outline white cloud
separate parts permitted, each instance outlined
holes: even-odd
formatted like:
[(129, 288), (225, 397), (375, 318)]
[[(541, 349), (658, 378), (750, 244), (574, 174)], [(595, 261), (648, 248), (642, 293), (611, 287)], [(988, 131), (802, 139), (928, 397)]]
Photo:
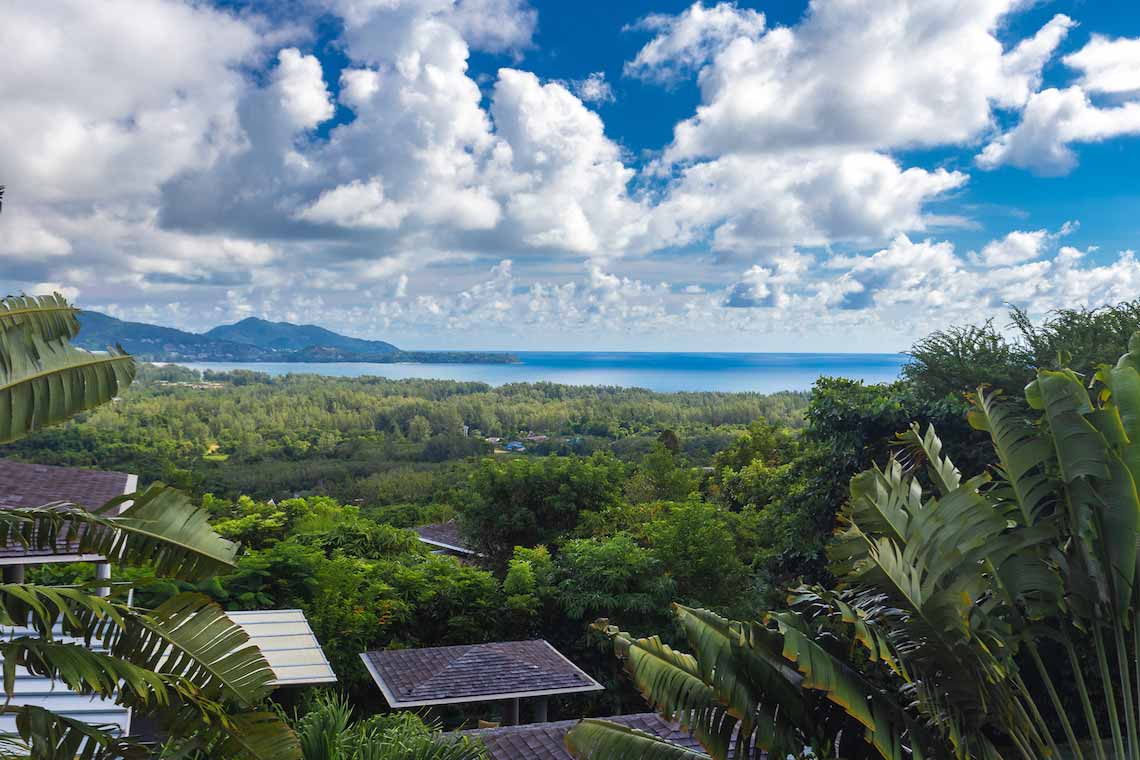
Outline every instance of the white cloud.
[(755, 39), (765, 31), (765, 18), (762, 13), (737, 7), (734, 2), (720, 2), (708, 9), (699, 0), (679, 15), (651, 14), (630, 27), (626, 31), (645, 30), (655, 33), (654, 38), (639, 51), (634, 60), (626, 63), (625, 72), (627, 76), (666, 82), (698, 69), (717, 55), (727, 45), (737, 39)]
[[(1034, 93), (1027, 101), (1019, 122), (1014, 127), (990, 142), (977, 157), (976, 162), (982, 169), (993, 169), (1005, 165), (1028, 169), (1043, 175), (1060, 175), (1070, 172), (1077, 164), (1077, 157), (1072, 145), (1101, 142), (1112, 138), (1140, 134), (1140, 39), (1109, 39), (1094, 34), (1092, 39), (1081, 49), (1064, 57), (1063, 62), (1080, 74), (1077, 84), (1064, 88), (1051, 87)], [(1118, 99), (1111, 103), (1095, 103), (1092, 95), (1109, 95)]]
[[(903, 149), (941, 145), (973, 151), (987, 140), (978, 163), (1063, 171), (1075, 164), (1075, 145), (1140, 131), (1133, 40), (1094, 39), (1064, 62), (1078, 76), (1072, 87), (1041, 89), (1042, 71), (1074, 24), (1060, 14), (1027, 39), (1009, 33), (1021, 0), (816, 0), (793, 26), (768, 28), (762, 15), (731, 3), (697, 3), (675, 16), (653, 15), (635, 26), (649, 37), (625, 73), (654, 82), (695, 74), (700, 102), (666, 145), (626, 145), (590, 106), (614, 101), (603, 71), (572, 81), (547, 81), (524, 69), (539, 17), (523, 0), (333, 0), (329, 7), (343, 21), (336, 105), (310, 37), (247, 12), (239, 14), (184, 0), (62, 0), (7, 8), (0, 36), (9, 66), (0, 82), (0, 162), (11, 199), (0, 219), (0, 259), (8, 283), (79, 288), (89, 304), (119, 304), (126, 315), (161, 293), (160, 316), (202, 327), (242, 314), (319, 314), (324, 322), (418, 335), (466, 335), (492, 324), (496, 335), (576, 333), (592, 345), (607, 331), (730, 336), (872, 324), (908, 333), (991, 314), (1009, 300), (1041, 309), (1132, 294), (1140, 282), (1135, 257), (1055, 247), (1061, 234), (1026, 225), (965, 256), (940, 235), (956, 219), (953, 205), (969, 183), (951, 151), (944, 165)], [(470, 68), (472, 50), (513, 57), (513, 65), (478, 80)], [(1016, 123), (1006, 134), (994, 134), (998, 121)]]
[(1020, 122), (1012, 129), (988, 144), (977, 157), (977, 164), (984, 169), (993, 169), (1006, 164), (1031, 170), (1044, 175), (1060, 175), (1070, 172), (1077, 164), (1077, 157), (1071, 146), (1075, 143), (1092, 143), (1127, 135), (1140, 135), (1140, 101), (1126, 103), (1116, 107), (1102, 108), (1095, 106), (1081, 87), (1073, 86), (1065, 89), (1049, 88), (1034, 94), (1024, 110)]
[(1079, 84), (1087, 92), (1117, 94), (1140, 92), (1140, 39), (1119, 38), (1114, 40), (1094, 34), (1089, 42), (1080, 50), (1064, 57), (1064, 64), (1081, 73)]
[(5, 214), (4, 224), (0, 224), (0, 249), (5, 257), (37, 259), (43, 257), (59, 257), (66, 256), (74, 250), (66, 238), (52, 232), (33, 216), (22, 211), (19, 207), (13, 208), (14, 204), (9, 200)]
[[(963, 143), (991, 128), (994, 107), (1018, 107), (1039, 83), (1041, 68), (1073, 23), (1065, 16), (1056, 16), (1036, 36), (1007, 52), (995, 35), (1003, 19), (1017, 4), (1016, 0), (914, 3), (908, 0), (814, 1), (803, 21), (794, 27), (776, 27), (762, 34), (759, 19), (739, 21), (747, 13), (724, 3), (707, 10), (699, 3), (671, 21), (658, 21), (661, 31), (630, 64), (635, 73), (649, 60), (657, 66), (696, 66), (707, 60), (700, 71), (702, 103), (694, 116), (678, 124), (665, 161), (674, 162), (735, 152), (761, 152), (819, 146), (853, 149), (883, 149)], [(735, 24), (709, 22), (710, 17), (738, 19)], [(708, 50), (699, 43), (706, 34), (713, 43)]]
[(777, 256), (767, 265), (754, 265), (741, 276), (740, 280), (728, 289), (723, 306), (731, 308), (766, 308), (783, 309), (789, 306), (790, 300), (789, 290), (800, 284), (809, 264), (808, 258), (794, 250)]
[(605, 73), (600, 71), (591, 73), (585, 79), (572, 81), (569, 87), (579, 99), (585, 103), (594, 104), (603, 104), (615, 101), (613, 89), (606, 79)]
[(527, 0), (458, 0), (450, 20), (471, 47), (489, 52), (516, 51), (530, 47), (537, 24), (538, 13)]
[(203, 5), (164, 0), (110, 0), (94, 3), (83, 0), (62, 0), (50, 3), (7, 3), (0, 26), (0, 47), (5, 53), (5, 73), (0, 79), (0, 162), (10, 189), (26, 198), (75, 203), (153, 193), (156, 185), (179, 171), (204, 166), (238, 149), (243, 141), (235, 107), (246, 85), (240, 67), (254, 62), (262, 47), (276, 37), (262, 29), (256, 19), (244, 19)]
[(988, 243), (980, 253), (980, 261), (987, 266), (994, 267), (1018, 264), (1039, 258), (1044, 252), (1050, 238), (1048, 231), (1044, 229), (1032, 231), (1012, 231), (1003, 238)]
[(746, 250), (757, 245), (823, 245), (835, 241), (873, 241), (902, 231), (926, 229), (929, 221), (923, 211), (925, 204), (966, 183), (966, 174), (944, 170), (904, 169), (893, 159), (880, 153), (832, 154), (820, 151), (773, 156), (731, 155), (687, 167), (669, 191), (666, 199), (652, 211), (649, 247), (690, 244), (711, 231), (713, 247), (724, 250)]
[(503, 68), (494, 89), (491, 110), (503, 148), (497, 155), (501, 168), (511, 171), (500, 184), (511, 187), (506, 216), (528, 246), (561, 248), (589, 255), (619, 255), (643, 226), (644, 210), (628, 196), (627, 187), (634, 173), (623, 164), (619, 147), (605, 136), (602, 119), (559, 83), (542, 83), (533, 73)]
[(389, 229), (398, 227), (407, 212), (407, 208), (386, 199), (381, 181), (376, 177), (367, 182), (355, 181), (324, 192), (315, 202), (298, 213), (297, 218), (317, 223), (327, 223), (349, 228), (374, 228)]
[(302, 55), (297, 48), (285, 48), (278, 53), (278, 65), (273, 74), (274, 86), (277, 90), (282, 108), (294, 126), (300, 129), (311, 129), (333, 116), (335, 108), (324, 82), (321, 64), (314, 55)]
[(353, 108), (365, 105), (378, 92), (380, 85), (380, 76), (377, 71), (369, 69), (344, 69), (341, 75), (341, 85), (340, 100)]

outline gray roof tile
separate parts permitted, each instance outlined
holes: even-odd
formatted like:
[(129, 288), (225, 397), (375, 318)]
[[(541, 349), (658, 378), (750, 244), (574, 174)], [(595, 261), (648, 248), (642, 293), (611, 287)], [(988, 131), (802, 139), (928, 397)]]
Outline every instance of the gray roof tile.
[[(487, 749), (491, 760), (575, 760), (566, 748), (564, 741), (566, 733), (580, 721), (567, 720), (563, 721), (486, 729), (475, 729), (457, 733), (481, 740)], [(679, 746), (700, 752), (704, 751), (696, 741), (676, 723), (670, 722), (653, 713), (644, 713), (603, 718), (659, 737)]]
[(375, 651), (362, 654), (362, 658), (392, 707), (469, 702), (499, 698), (508, 695), (519, 696), (601, 690), (601, 686), (543, 640), (533, 640), (415, 649)]
[[(126, 473), (24, 463), (0, 458), (0, 509), (38, 507), (59, 502), (68, 502), (92, 511), (111, 499), (124, 494), (135, 479)], [(77, 554), (77, 542), (60, 540), (54, 549), (29, 549), (16, 545), (0, 547), (0, 559)]]

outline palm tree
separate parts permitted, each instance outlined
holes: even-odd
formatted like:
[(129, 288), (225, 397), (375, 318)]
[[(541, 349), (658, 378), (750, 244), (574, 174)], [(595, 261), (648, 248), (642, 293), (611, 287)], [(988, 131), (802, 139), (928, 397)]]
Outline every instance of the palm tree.
[(413, 713), (401, 712), (354, 721), (351, 708), (346, 699), (323, 692), (307, 713), (294, 721), (304, 760), (485, 760), (485, 751), (481, 745), (466, 738), (447, 737), (441, 733), (437, 725), (427, 724)]
[[(185, 749), (209, 747), (209, 757), (300, 758), (296, 738), (277, 714), (262, 708), (274, 675), (260, 652), (216, 604), (197, 594), (179, 594), (154, 610), (139, 609), (92, 593), (95, 589), (50, 587), (20, 582), (0, 584), (0, 624), (18, 631), (0, 643), (5, 698), (0, 712), (14, 715), (17, 733), (0, 735), (0, 756), (60, 760), (149, 756), (151, 749), (129, 738), (119, 739), (107, 731), (36, 707), (11, 705), (16, 667), (58, 681), (77, 693), (111, 699), (142, 714), (156, 716)], [(142, 492), (121, 497), (92, 512), (70, 504), (52, 504), (30, 509), (0, 509), (0, 547), (52, 548), (61, 540), (77, 542), (81, 554), (98, 554), (121, 566), (151, 566), (156, 573), (192, 582), (233, 567), (239, 547), (214, 533), (204, 512), (175, 490), (156, 484)], [(79, 328), (76, 309), (58, 295), (39, 297), (10, 297), (0, 300), (0, 443), (7, 443), (108, 401), (133, 381), (135, 362), (119, 349), (94, 354), (69, 345)], [(85, 645), (98, 641), (100, 652)]]
[[(1025, 392), (1029, 411), (981, 387), (972, 398), (971, 424), (990, 434), (997, 464), (992, 471), (966, 479), (945, 456), (934, 430), (910, 429), (887, 464), (854, 477), (830, 554), (837, 587), (798, 588), (790, 592), (788, 606), (751, 621), (730, 621), (703, 610), (674, 607), (693, 654), (674, 651), (655, 637), (637, 639), (599, 620), (640, 691), (657, 710), (681, 720), (714, 758), (754, 758), (764, 750), (780, 755), (856, 758), (1052, 758), (1140, 758), (1140, 593), (1135, 593), (1140, 532), (1140, 337), (1138, 333), (1116, 366), (1103, 366), (1088, 380), (1069, 370), (1040, 370)], [(687, 757), (644, 735), (601, 721), (585, 721), (568, 734), (568, 745), (582, 759)]]

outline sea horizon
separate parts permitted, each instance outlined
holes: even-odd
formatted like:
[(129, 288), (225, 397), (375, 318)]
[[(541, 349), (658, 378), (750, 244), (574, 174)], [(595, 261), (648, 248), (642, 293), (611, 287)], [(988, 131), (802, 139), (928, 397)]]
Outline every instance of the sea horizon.
[(240, 369), (265, 372), (271, 375), (314, 374), (332, 377), (378, 376), (393, 379), (431, 379), (482, 382), (495, 386), (517, 383), (547, 382), (579, 386), (608, 386), (642, 388), (659, 392), (748, 392), (769, 393), (808, 390), (820, 376), (844, 377), (869, 383), (895, 381), (908, 356), (897, 353), (796, 352), (672, 352), (650, 351), (503, 351), (519, 357), (519, 362), (507, 364), (472, 363), (280, 362), (169, 362), (199, 370), (226, 371)]

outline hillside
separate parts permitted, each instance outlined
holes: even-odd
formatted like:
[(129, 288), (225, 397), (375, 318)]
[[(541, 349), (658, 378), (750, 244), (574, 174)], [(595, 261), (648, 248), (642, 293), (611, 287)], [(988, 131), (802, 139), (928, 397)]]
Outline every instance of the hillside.
[(314, 325), (299, 325), (248, 318), (231, 325), (222, 325), (200, 334), (163, 326), (121, 320), (99, 312), (84, 310), (79, 315), (81, 330), (74, 344), (83, 348), (99, 350), (118, 344), (141, 360), (164, 362), (212, 361), (217, 362), (344, 362), (503, 363), (518, 361), (513, 355), (498, 352), (434, 351), (402, 351), (390, 343), (349, 337)]
[(272, 322), (254, 317), (250, 317), (230, 325), (220, 325), (209, 330), (204, 335), (211, 338), (256, 346), (275, 351), (297, 351), (313, 347), (338, 349), (360, 355), (372, 355), (392, 353), (400, 350), (388, 342), (362, 339), (345, 336), (315, 325), (307, 324), (300, 325), (287, 322)]
[(272, 358), (272, 352), (254, 345), (224, 340), (168, 327), (138, 322), (125, 321), (97, 312), (84, 310), (79, 315), (81, 330), (74, 343), (86, 349), (101, 350), (111, 345), (120, 345), (130, 353), (143, 360), (160, 361), (258, 361)]

